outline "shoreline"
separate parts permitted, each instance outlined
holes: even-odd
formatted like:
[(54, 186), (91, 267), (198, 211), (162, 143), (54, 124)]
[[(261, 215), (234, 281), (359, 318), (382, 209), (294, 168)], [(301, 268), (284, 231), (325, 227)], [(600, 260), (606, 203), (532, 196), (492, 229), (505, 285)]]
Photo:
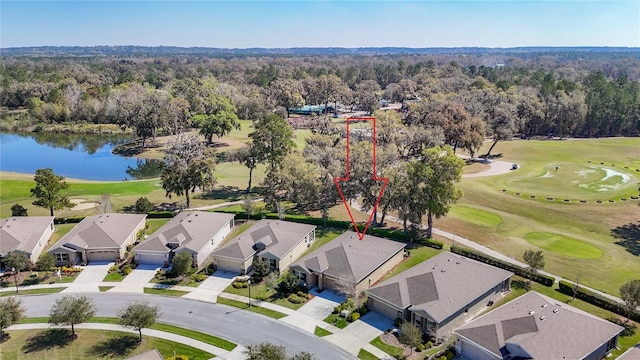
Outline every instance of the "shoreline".
[[(146, 179), (124, 180), (101, 180), (83, 179), (67, 177), (65, 175), (64, 179), (65, 181), (75, 183), (112, 183), (135, 182), (140, 182), (154, 180), (158, 180), (161, 178), (159, 177), (150, 178)], [(33, 181), (34, 173), (21, 173), (17, 172), (7, 171), (0, 170), (0, 180), (29, 180)]]

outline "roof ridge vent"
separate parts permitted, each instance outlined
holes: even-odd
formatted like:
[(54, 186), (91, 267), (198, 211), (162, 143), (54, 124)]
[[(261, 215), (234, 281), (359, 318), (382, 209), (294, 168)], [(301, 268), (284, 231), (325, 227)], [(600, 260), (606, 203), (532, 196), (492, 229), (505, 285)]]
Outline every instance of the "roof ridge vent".
[(553, 309), (553, 313), (558, 313), (559, 309), (558, 308), (554, 308), (556, 309)]
[(531, 310), (527, 313), (530, 315), (536, 314), (535, 313), (535, 311), (533, 310)]
[(547, 318), (543, 315), (544, 316), (540, 316), (540, 320), (543, 321)]
[(442, 269), (441, 270), (442, 273), (446, 272), (446, 268), (444, 268)]
[(459, 264), (458, 265), (462, 262), (459, 260), (455, 262), (457, 263), (455, 264)]
[(546, 304), (545, 302), (544, 304), (540, 306), (543, 308), (544, 308), (548, 306), (547, 302)]

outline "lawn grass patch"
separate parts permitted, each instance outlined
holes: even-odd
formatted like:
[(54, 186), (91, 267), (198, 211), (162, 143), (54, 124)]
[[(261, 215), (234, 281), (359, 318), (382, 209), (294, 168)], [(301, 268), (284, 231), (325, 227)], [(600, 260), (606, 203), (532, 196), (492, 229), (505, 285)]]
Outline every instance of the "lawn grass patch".
[(5, 297), (3, 296), (22, 295), (26, 295), (47, 294), (58, 293), (65, 289), (65, 287), (57, 287), (55, 288), (51, 288), (33, 289), (21, 290), (17, 293), (14, 291), (4, 291), (0, 293), (0, 296)]
[(415, 245), (407, 251), (411, 254), (407, 257), (390, 272), (385, 275), (382, 280), (389, 278), (398, 274), (440, 253), (442, 250), (435, 249), (430, 247), (419, 245)]
[(359, 353), (358, 354), (358, 358), (362, 360), (378, 360), (378, 357), (372, 354), (364, 349), (360, 349)]
[(471, 207), (467, 206), (459, 205), (451, 208), (450, 215), (457, 218), (470, 223), (482, 226), (493, 227), (491, 226), (496, 226), (502, 223), (502, 218), (498, 215), (486, 210)]
[(237, 345), (234, 343), (220, 338), (215, 336), (200, 332), (167, 324), (161, 323), (156, 323), (150, 327), (151, 329), (177, 334), (215, 346), (228, 351), (231, 351), (236, 348)]
[(322, 337), (333, 334), (332, 332), (322, 328), (316, 326), (314, 332), (315, 335), (321, 337)]
[(525, 239), (530, 243), (546, 250), (570, 257), (586, 259), (594, 259), (602, 256), (602, 252), (596, 247), (585, 242), (562, 235), (545, 232), (530, 232), (525, 235)]
[(288, 315), (269, 309), (257, 306), (249, 307), (248, 303), (243, 302), (225, 298), (218, 296), (217, 303), (224, 305), (232, 306), (238, 308), (250, 311), (270, 317), (276, 319), (280, 319)]
[(102, 281), (105, 282), (120, 282), (127, 276), (118, 271), (114, 271), (107, 274)]
[(346, 319), (342, 317), (338, 314), (331, 314), (324, 319), (325, 322), (337, 327), (341, 329), (345, 328), (349, 324)]
[(174, 352), (188, 356), (192, 359), (204, 360), (213, 357), (213, 354), (185, 345), (159, 338), (143, 336), (144, 342), (137, 343), (138, 335), (119, 331), (77, 329), (78, 338), (72, 341), (68, 340), (69, 329), (39, 329), (37, 330), (22, 330), (10, 331), (11, 338), (4, 342), (2, 346), (2, 354), (5, 359), (17, 359), (28, 358), (32, 360), (49, 359), (72, 359), (76, 358), (95, 359), (122, 359), (154, 349), (158, 349), (163, 357), (172, 356)]
[(183, 291), (170, 289), (158, 288), (151, 288), (145, 287), (144, 289), (144, 293), (148, 294), (152, 294), (170, 296), (179, 297), (184, 295), (188, 293), (187, 291)]
[(404, 350), (403, 348), (398, 347), (387, 344), (378, 337), (377, 337), (369, 343), (381, 350), (395, 358), (399, 358), (402, 357)]

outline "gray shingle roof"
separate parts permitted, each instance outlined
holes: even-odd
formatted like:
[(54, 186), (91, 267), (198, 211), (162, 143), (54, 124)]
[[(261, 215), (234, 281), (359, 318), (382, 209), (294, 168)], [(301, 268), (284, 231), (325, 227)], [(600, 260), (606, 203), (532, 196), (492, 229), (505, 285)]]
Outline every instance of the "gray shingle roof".
[[(279, 220), (270, 220), (264, 219), (259, 221), (250, 228), (232, 240), (223, 247), (214, 251), (214, 255), (241, 260), (245, 260), (252, 256), (260, 249), (265, 253), (269, 253), (278, 258), (281, 258), (290, 251), (311, 232), (316, 228), (316, 226)], [(255, 245), (264, 244), (264, 248)]]
[(0, 253), (5, 254), (11, 251), (20, 251), (28, 253), (32, 253), (42, 235), (48, 230), (54, 217), (48, 216), (31, 216), (27, 217), (12, 217), (0, 220)]
[[(621, 332), (623, 328), (615, 324), (533, 291), (531, 291), (455, 330), (458, 335), (485, 347), (485, 348), (498, 356), (508, 356), (507, 343), (516, 344), (533, 358), (538, 359), (581, 359), (586, 356)], [(498, 340), (498, 345), (488, 343), (484, 335), (489, 327), (495, 327)]]
[(234, 218), (234, 214), (229, 214), (199, 211), (186, 211), (180, 213), (156, 231), (148, 238), (135, 247), (134, 250), (161, 251), (170, 251), (166, 244), (170, 242), (175, 242), (179, 243), (179, 248), (184, 248), (197, 252), (217, 233), (230, 221)]
[(353, 279), (358, 283), (390, 258), (404, 249), (405, 244), (365, 234), (364, 240), (359, 240), (358, 234), (352, 231), (348, 231), (303, 257), (290, 267), (309, 273), (313, 271), (322, 272), (327, 275), (339, 278)]
[(80, 249), (109, 248), (117, 248), (121, 247), (140, 222), (146, 218), (146, 214), (127, 214), (110, 213), (100, 215), (88, 216), (79, 223), (53, 246), (48, 252), (52, 252), (58, 248), (65, 247)]
[[(418, 312), (423, 312), (436, 321), (441, 322), (478, 298), (494, 287), (513, 275), (512, 273), (501, 269), (447, 252), (443, 252), (371, 288), (367, 292), (375, 297), (385, 300), (400, 309), (405, 309), (411, 305), (411, 311)], [(393, 284), (398, 284), (398, 286), (388, 286)]]

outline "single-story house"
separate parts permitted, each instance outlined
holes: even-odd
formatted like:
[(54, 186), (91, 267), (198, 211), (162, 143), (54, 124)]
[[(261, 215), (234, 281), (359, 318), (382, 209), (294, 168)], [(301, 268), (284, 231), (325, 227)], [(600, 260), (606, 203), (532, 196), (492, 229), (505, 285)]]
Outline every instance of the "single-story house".
[(263, 260), (268, 261), (271, 268), (278, 272), (284, 272), (293, 261), (298, 259), (315, 240), (315, 230), (316, 226), (279, 220), (262, 219), (224, 246), (214, 251), (213, 256), (216, 269), (243, 274), (247, 274), (252, 271), (254, 258), (259, 257)]
[(448, 252), (443, 252), (395, 276), (380, 283), (368, 290), (368, 308), (392, 320), (398, 318), (408, 321), (422, 329), (424, 333), (439, 338), (450, 335), (455, 328), (463, 324), (481, 310), (485, 309), (489, 303), (500, 297), (502, 293), (510, 289), (510, 280), (513, 273)]
[(56, 259), (56, 265), (79, 264), (92, 261), (114, 261), (125, 256), (127, 245), (133, 245), (139, 231), (143, 230), (146, 224), (146, 214), (128, 214), (108, 213), (99, 215), (89, 216), (85, 218), (48, 250)]
[(54, 230), (54, 216), (17, 216), (0, 220), (0, 258), (5, 257), (10, 251), (18, 251), (27, 254), (31, 262), (35, 263), (47, 244)]
[(356, 293), (362, 292), (375, 283), (394, 267), (401, 262), (404, 256), (404, 243), (367, 235), (361, 240), (356, 232), (347, 231), (299, 260), (289, 267), (297, 277), (311, 287), (316, 286), (321, 290), (326, 288), (342, 292), (346, 284), (350, 284)]
[(457, 337), (455, 345), (456, 351), (462, 358), (471, 360), (534, 359), (572, 359), (599, 360), (605, 358), (609, 352), (616, 348), (619, 335), (624, 329), (620, 326), (533, 291), (531, 291), (519, 297), (455, 330)]
[(136, 262), (140, 264), (148, 264), (169, 265), (174, 255), (180, 252), (187, 251), (191, 253), (196, 266), (201, 266), (214, 249), (218, 247), (234, 226), (234, 214), (229, 214), (199, 211), (186, 211), (178, 214), (139, 244), (133, 248)]

